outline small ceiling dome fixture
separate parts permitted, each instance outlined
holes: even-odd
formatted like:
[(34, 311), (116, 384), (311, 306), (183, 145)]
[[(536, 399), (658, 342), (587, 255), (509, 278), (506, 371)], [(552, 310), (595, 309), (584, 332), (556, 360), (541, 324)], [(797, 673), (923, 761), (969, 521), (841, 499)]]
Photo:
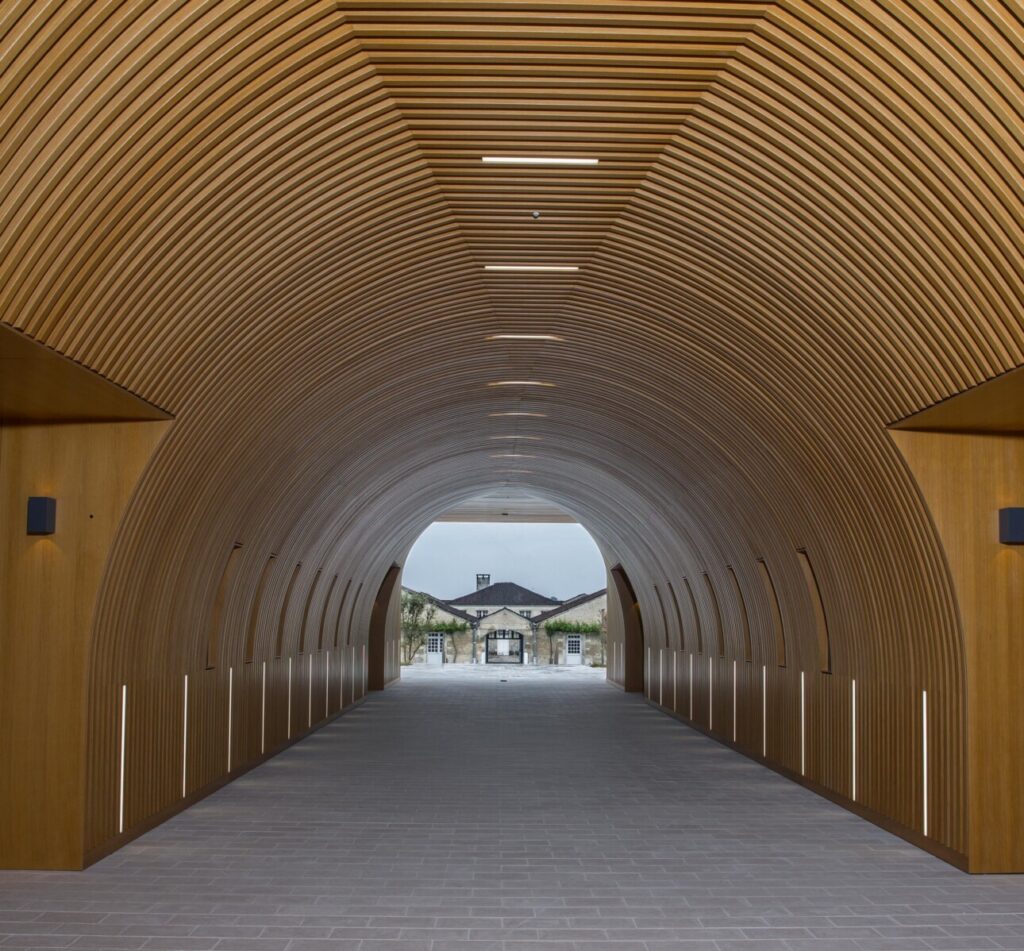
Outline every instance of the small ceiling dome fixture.
[(539, 211), (533, 211), (531, 214), (533, 219), (539, 219), (541, 216), (541, 212)]

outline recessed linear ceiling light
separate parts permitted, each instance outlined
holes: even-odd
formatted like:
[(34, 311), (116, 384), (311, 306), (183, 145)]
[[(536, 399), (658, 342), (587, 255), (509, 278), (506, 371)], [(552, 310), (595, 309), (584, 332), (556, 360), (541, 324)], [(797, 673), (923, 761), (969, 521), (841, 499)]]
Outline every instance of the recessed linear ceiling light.
[(575, 272), (579, 270), (579, 267), (575, 265), (545, 265), (523, 264), (506, 265), (490, 264), (485, 264), (484, 269), (488, 271), (511, 272)]
[(522, 417), (543, 418), (547, 418), (548, 414), (540, 412), (518, 411), (507, 411), (503, 412), (494, 412), (488, 413), (489, 417)]
[(536, 458), (533, 455), (520, 453), (499, 453), (495, 454), (491, 454), (490, 458)]
[(492, 381), (485, 384), (489, 387), (539, 387), (552, 388), (557, 385), (550, 382), (531, 380), (503, 380), (501, 381)]
[(482, 162), (489, 164), (536, 165), (592, 166), (599, 164), (599, 159), (590, 157), (556, 157), (534, 156), (482, 156)]
[(485, 339), (488, 341), (511, 340), (526, 341), (542, 341), (563, 342), (564, 338), (560, 336), (552, 334), (507, 333), (489, 334)]
[(531, 435), (496, 435), (489, 437), (493, 440), (519, 440), (542, 441), (543, 437)]

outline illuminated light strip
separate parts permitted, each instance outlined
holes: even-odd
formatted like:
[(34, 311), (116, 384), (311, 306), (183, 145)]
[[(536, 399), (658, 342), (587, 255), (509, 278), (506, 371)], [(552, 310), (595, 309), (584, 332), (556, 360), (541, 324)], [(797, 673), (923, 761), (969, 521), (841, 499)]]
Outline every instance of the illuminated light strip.
[(689, 653), (689, 688), (688, 692), (689, 698), (689, 719), (693, 721), (693, 654)]
[(851, 680), (851, 798), (854, 803), (857, 799), (857, 710), (856, 679)]
[(713, 729), (713, 658), (709, 656), (709, 730)]
[(266, 661), (262, 661), (262, 686), (261, 709), (261, 754), (265, 753), (265, 736), (266, 714)]
[(928, 703), (927, 690), (922, 690), (922, 779), (923, 833), (927, 838), (929, 832), (928, 757)]
[(766, 672), (766, 665), (763, 665), (762, 670), (762, 753), (763, 757), (767, 757), (767, 695)]
[(674, 649), (673, 652), (673, 712), (677, 712), (677, 665), (678, 653)]
[(187, 784), (188, 718), (189, 683), (187, 673), (184, 677), (183, 731), (182, 775), (182, 798), (186, 797)]
[(806, 769), (806, 747), (805, 736), (806, 732), (805, 703), (805, 673), (801, 670), (800, 677), (800, 728), (801, 734), (800, 738), (801, 758), (801, 775), (805, 775)]
[(490, 458), (500, 459), (501, 458), (536, 458), (536, 456), (531, 454), (517, 453), (497, 453), (495, 454), (490, 454)]
[(326, 653), (325, 686), (325, 719), (329, 714), (329, 695), (330, 673), (330, 653), (329, 649)]
[(495, 412), (488, 413), (489, 417), (520, 417), (543, 418), (547, 418), (548, 414), (541, 412), (513, 411)]
[(659, 651), (659, 705), (663, 705), (663, 691), (664, 669), (664, 649), (660, 648)]
[(560, 336), (552, 334), (509, 333), (499, 333), (486, 336), (484, 340), (491, 341), (509, 340), (522, 341), (533, 341), (564, 342), (564, 338)]
[(551, 382), (534, 380), (501, 380), (499, 381), (492, 381), (485, 384), (489, 387), (536, 387), (553, 388), (557, 385)]
[(491, 265), (484, 265), (484, 270), (499, 272), (575, 272), (579, 271), (579, 266), (573, 265), (542, 265), (524, 264), (502, 265), (489, 264)]
[(308, 721), (307, 726), (311, 728), (312, 716), (312, 684), (313, 680), (312, 663), (313, 659), (312, 654), (308, 654)]
[(292, 724), (292, 658), (288, 657), (288, 667), (287, 716), (287, 738), (291, 738)]
[(543, 437), (532, 435), (495, 435), (488, 437), (493, 440), (518, 440), (543, 441)]
[(121, 692), (120, 715), (119, 764), (119, 784), (118, 827), (119, 833), (124, 832), (125, 800), (125, 776), (126, 754), (126, 720), (127, 686), (122, 684)]
[(734, 659), (733, 666), (733, 739), (734, 743), (737, 739), (737, 663)]
[(651, 647), (647, 647), (647, 661), (645, 673), (646, 677), (646, 694), (649, 699), (653, 699), (651, 696), (651, 687), (650, 683), (651, 679), (651, 670), (652, 666), (651, 657)]
[(594, 166), (599, 164), (600, 159), (591, 157), (558, 157), (536, 156), (489, 156), (482, 156), (481, 161), (486, 164), (533, 165)]
[(233, 667), (229, 667), (229, 686), (228, 709), (227, 736), (227, 772), (230, 773), (232, 761), (232, 738), (233, 716)]

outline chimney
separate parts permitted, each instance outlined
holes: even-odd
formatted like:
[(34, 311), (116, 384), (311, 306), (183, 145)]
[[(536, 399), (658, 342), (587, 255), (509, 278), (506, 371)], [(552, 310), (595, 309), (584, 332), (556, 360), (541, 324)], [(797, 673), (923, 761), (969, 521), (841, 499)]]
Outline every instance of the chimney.
[(478, 591), (489, 586), (491, 582), (490, 582), (490, 574), (476, 574), (476, 590)]

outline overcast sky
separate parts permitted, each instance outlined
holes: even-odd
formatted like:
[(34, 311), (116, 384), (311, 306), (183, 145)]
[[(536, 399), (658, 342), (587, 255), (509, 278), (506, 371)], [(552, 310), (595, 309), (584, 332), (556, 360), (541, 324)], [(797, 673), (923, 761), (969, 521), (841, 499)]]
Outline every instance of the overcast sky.
[(441, 599), (455, 598), (475, 590), (476, 573), (490, 573), (492, 582), (512, 581), (541, 594), (563, 600), (578, 594), (603, 589), (606, 584), (605, 566), (596, 545), (583, 527), (577, 524), (555, 523), (464, 523), (445, 522), (432, 524), (417, 541), (406, 560), (403, 581), (404, 586), (427, 592)]

